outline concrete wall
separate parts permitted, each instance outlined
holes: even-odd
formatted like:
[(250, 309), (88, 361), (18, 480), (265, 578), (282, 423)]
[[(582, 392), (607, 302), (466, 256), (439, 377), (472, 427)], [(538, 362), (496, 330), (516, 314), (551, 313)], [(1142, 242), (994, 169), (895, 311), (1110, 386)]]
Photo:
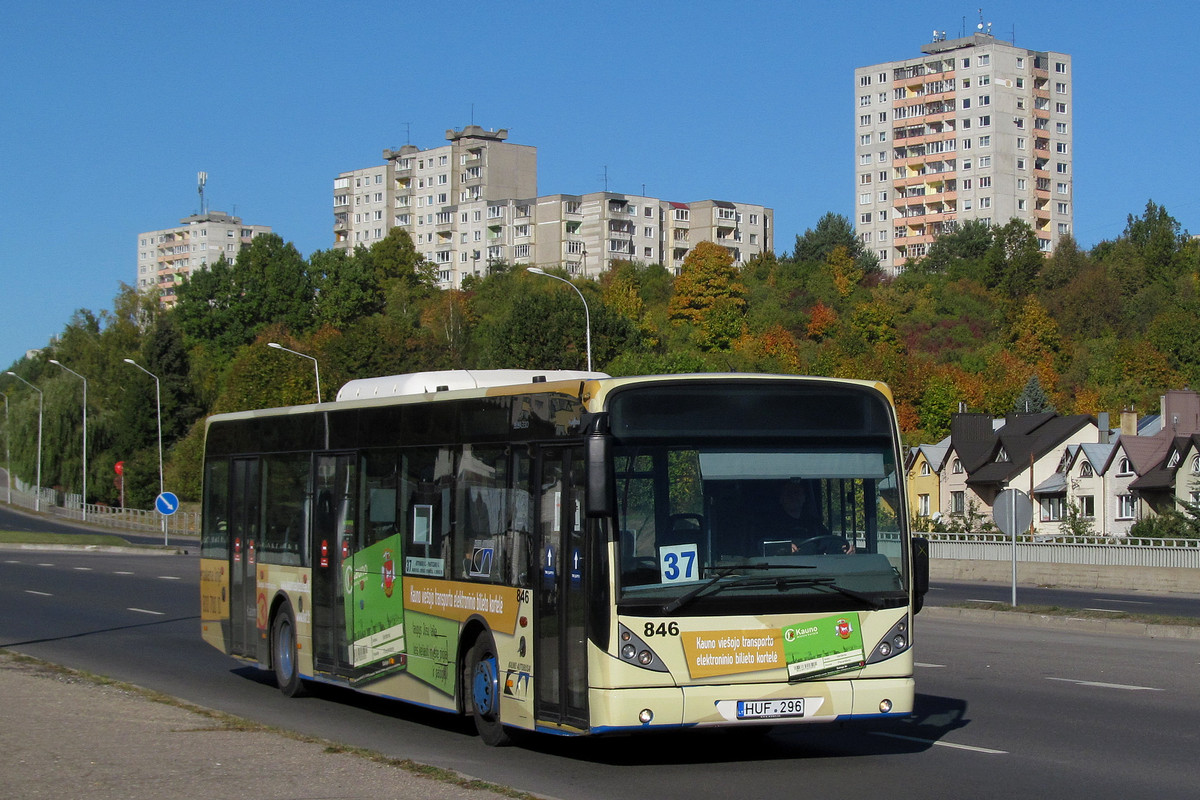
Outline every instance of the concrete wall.
[[(1154, 592), (1200, 593), (1200, 570), (1192, 568), (1073, 565), (1046, 563), (1017, 562), (1017, 584), (1065, 588), (1139, 590)], [(1012, 584), (1012, 562), (998, 561), (943, 559), (935, 559), (930, 562), (931, 580), (982, 582)]]

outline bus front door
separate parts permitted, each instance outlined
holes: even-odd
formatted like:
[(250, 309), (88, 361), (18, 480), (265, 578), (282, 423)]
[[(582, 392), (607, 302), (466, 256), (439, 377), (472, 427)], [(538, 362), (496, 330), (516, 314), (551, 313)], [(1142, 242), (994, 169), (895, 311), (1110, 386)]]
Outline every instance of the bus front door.
[(539, 524), (540, 566), (535, 577), (537, 612), (535, 675), (535, 707), (538, 721), (585, 729), (587, 725), (586, 560), (587, 549), (584, 545), (583, 488), (584, 466), (580, 448), (550, 447), (540, 450), (537, 466), (537, 484), (540, 488), (538, 520)]
[(347, 633), (354, 607), (346, 603), (347, 590), (353, 583), (353, 555), (356, 549), (354, 502), (355, 496), (355, 456), (348, 454), (316, 455), (312, 534), (312, 626), (314, 667), (319, 670), (344, 675), (350, 674), (351, 666)]
[(230, 650), (232, 654), (259, 658), (260, 639), (256, 571), (256, 547), (259, 537), (261, 498), (260, 464), (257, 459), (235, 459), (232, 464), (229, 525), (230, 535), (230, 619), (231, 625)]

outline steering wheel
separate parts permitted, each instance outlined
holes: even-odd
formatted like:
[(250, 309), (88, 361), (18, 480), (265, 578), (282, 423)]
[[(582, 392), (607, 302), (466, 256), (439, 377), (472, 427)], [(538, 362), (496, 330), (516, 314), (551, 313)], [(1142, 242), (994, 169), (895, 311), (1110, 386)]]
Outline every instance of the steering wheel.
[(691, 527), (686, 525), (682, 526), (678, 525), (679, 522), (690, 522), (695, 524), (696, 531), (703, 532), (705, 520), (704, 515), (697, 513), (677, 513), (669, 515), (670, 530), (682, 530)]
[(849, 541), (842, 536), (830, 534), (823, 534), (796, 542), (794, 546), (796, 553), (807, 555), (836, 554), (842, 554), (850, 552), (851, 547)]

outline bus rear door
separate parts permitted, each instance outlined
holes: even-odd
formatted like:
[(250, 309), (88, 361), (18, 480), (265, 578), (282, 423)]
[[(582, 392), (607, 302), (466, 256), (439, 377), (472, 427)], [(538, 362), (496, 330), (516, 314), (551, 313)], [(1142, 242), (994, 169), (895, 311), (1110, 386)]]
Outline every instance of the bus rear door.
[(231, 625), (230, 650), (232, 654), (260, 658), (260, 644), (255, 552), (259, 537), (261, 501), (260, 461), (256, 458), (233, 459), (230, 492), (229, 526), (230, 532), (230, 619)]

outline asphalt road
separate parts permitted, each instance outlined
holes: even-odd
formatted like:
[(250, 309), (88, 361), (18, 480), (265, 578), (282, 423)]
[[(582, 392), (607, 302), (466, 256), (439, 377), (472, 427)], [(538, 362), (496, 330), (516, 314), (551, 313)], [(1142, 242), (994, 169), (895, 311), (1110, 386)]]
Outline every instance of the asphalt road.
[(197, 557), (0, 551), (0, 646), (132, 682), (208, 706), (325, 738), (435, 765), (546, 796), (584, 800), (649, 795), (659, 800), (733, 796), (920, 797), (1193, 798), (1196, 793), (1195, 753), (1200, 743), (1193, 712), (1200, 701), (1200, 642), (1106, 635), (939, 618), (936, 609), (917, 618), (918, 700), (914, 720), (884, 726), (815, 726), (782, 730), (762, 738), (727, 734), (682, 734), (602, 740), (535, 737), (521, 747), (496, 750), (483, 746), (468, 725), (455, 718), (339, 690), (324, 690), (304, 699), (287, 700), (259, 670), (242, 667), (199, 641)]

